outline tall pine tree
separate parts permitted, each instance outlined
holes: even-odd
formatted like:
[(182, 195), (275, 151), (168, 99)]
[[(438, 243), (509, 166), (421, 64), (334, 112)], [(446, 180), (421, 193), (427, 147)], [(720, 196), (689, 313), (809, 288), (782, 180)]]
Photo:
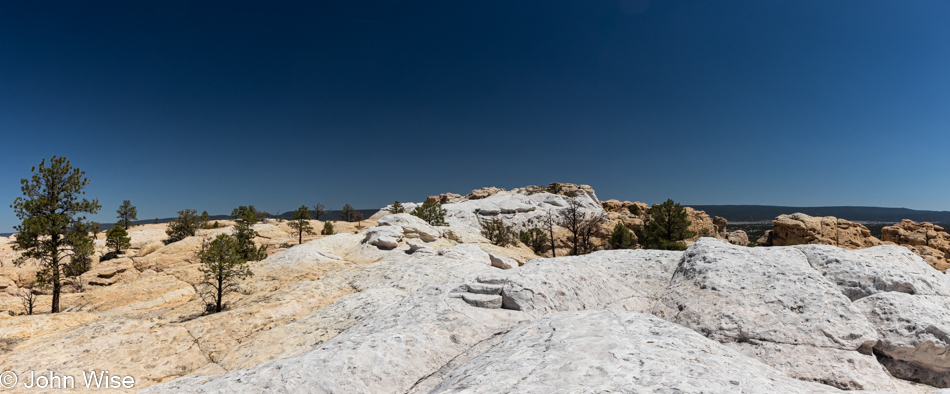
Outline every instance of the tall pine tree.
[(684, 250), (686, 246), (684, 240), (697, 234), (687, 229), (691, 223), (685, 208), (670, 199), (661, 204), (655, 204), (647, 210), (649, 220), (638, 235), (641, 243), (646, 249)]
[(52, 284), (52, 300), (51, 313), (58, 313), (60, 309), (61, 282), (64, 266), (71, 263), (71, 256), (76, 255), (77, 246), (83, 250), (89, 237), (84, 214), (95, 214), (101, 207), (96, 199), (90, 201), (82, 197), (89, 182), (83, 171), (73, 167), (65, 157), (52, 156), (47, 167), (45, 158), (41, 161), (40, 165), (31, 169), (33, 173), (31, 179), (21, 179), (22, 197), (17, 197), (11, 207), (22, 223), (14, 228), (18, 233), (14, 248), (24, 253), (16, 263), (20, 264), (29, 259), (35, 259), (40, 261), (42, 265), (37, 277), (40, 284)]

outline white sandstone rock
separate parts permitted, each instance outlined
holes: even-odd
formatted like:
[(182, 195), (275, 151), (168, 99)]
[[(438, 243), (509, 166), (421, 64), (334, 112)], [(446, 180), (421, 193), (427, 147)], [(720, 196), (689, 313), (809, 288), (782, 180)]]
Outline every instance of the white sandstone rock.
[(874, 349), (891, 358), (884, 364), (894, 375), (905, 379), (919, 381), (938, 387), (950, 387), (950, 297), (930, 295), (913, 295), (896, 292), (882, 292), (856, 301), (855, 305), (862, 310), (878, 331), (881, 338)]
[[(888, 390), (896, 387), (891, 377), (870, 357), (870, 350), (878, 338), (877, 333), (864, 316), (835, 285), (810, 266), (804, 254), (792, 247), (752, 248), (732, 245), (712, 238), (702, 238), (688, 248), (666, 291), (652, 313), (674, 323), (683, 325), (719, 342), (750, 344), (767, 343), (806, 348), (772, 353), (746, 350), (746, 354), (752, 355), (796, 378), (827, 383), (843, 389), (863, 389)], [(853, 364), (839, 363), (842, 351), (852, 352), (851, 358), (866, 358), (866, 362)], [(792, 363), (782, 357), (793, 354), (796, 358)], [(811, 355), (805, 360), (798, 357)]]
[(610, 308), (640, 312), (649, 312), (667, 284), (682, 256), (682, 252), (647, 250), (613, 250), (597, 252), (582, 256), (534, 259), (512, 272), (505, 285), (504, 296), (505, 308), (520, 310), (537, 317), (556, 311), (565, 311)]
[(508, 392), (545, 394), (553, 392), (574, 393), (605, 392), (660, 393), (831, 393), (839, 391), (827, 386), (792, 379), (768, 366), (728, 348), (693, 331), (646, 314), (600, 310), (594, 311), (556, 313), (519, 327), (504, 335), (497, 344), (453, 370), (432, 392)]
[(427, 242), (432, 242), (441, 237), (441, 230), (429, 224), (423, 220), (415, 216), (405, 213), (400, 214), (393, 214), (384, 216), (378, 220), (378, 226), (397, 226), (402, 228), (403, 233), (406, 238), (417, 238)]
[(403, 231), (402, 227), (396, 226), (375, 226), (366, 231), (364, 240), (363, 242), (377, 247), (381, 249), (390, 250), (396, 248), (401, 240), (403, 239)]
[(489, 253), (489, 257), (491, 261), (491, 265), (496, 268), (507, 269), (517, 268), (519, 265), (517, 261), (509, 257), (493, 254)]
[(438, 254), (450, 258), (483, 262), (488, 265), (491, 265), (491, 259), (489, 254), (483, 251), (475, 245), (469, 244), (460, 244), (455, 246), (445, 248), (438, 250)]
[(825, 245), (804, 245), (795, 247), (806, 255), (811, 266), (822, 273), (826, 278), (836, 283), (843, 293), (853, 301), (881, 292), (899, 292), (911, 294), (950, 296), (950, 277), (934, 269), (921, 258), (905, 247), (890, 245), (886, 245), (857, 250), (845, 250), (837, 247)]

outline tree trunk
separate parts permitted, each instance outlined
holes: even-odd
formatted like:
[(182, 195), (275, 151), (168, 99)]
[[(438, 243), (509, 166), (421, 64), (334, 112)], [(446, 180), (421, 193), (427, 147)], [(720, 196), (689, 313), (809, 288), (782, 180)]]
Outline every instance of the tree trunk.
[(218, 280), (217, 292), (216, 307), (216, 312), (221, 312), (222, 310), (223, 287), (223, 276), (219, 271)]
[[(60, 313), (60, 296), (61, 290), (60, 275), (59, 258), (58, 253), (59, 247), (59, 243), (54, 240), (53, 245), (53, 252), (51, 258), (51, 266), (49, 267), (51, 271), (51, 280), (53, 283), (53, 290), (51, 306), (51, 313)], [(58, 238), (58, 235), (53, 237)]]

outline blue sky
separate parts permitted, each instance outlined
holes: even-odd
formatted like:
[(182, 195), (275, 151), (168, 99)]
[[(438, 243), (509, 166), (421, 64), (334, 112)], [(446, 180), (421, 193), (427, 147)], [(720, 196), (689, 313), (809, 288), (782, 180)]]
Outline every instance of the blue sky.
[(221, 215), (247, 203), (272, 212), (321, 202), (336, 210), (346, 202), (359, 208), (376, 208), (394, 200), (415, 201), (439, 192), (465, 193), (481, 186), (515, 187), (559, 181), (591, 184), (601, 197), (658, 203), (669, 197), (686, 204), (857, 205), (949, 210), (946, 148), (950, 142), (950, 1), (662, 1), (606, 1), (270, 2), (0, 2), (0, 233), (18, 222), (8, 205), (20, 194), (19, 183), (42, 158), (65, 155), (92, 180), (87, 194), (103, 203), (100, 221), (110, 221), (124, 198), (138, 206), (140, 218), (167, 217), (186, 207)]

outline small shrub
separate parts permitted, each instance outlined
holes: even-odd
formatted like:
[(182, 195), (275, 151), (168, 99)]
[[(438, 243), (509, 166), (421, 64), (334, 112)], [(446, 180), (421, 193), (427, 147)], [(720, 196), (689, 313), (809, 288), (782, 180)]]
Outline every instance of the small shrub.
[(504, 247), (511, 245), (517, 242), (517, 236), (513, 226), (506, 225), (502, 219), (498, 218), (494, 218), (484, 221), (480, 221), (481, 230), (481, 234), (491, 242), (492, 244)]
[(113, 228), (107, 231), (106, 236), (106, 247), (114, 251), (116, 255), (123, 253), (122, 251), (131, 247), (130, 243), (131, 239), (126, 230), (117, 224)]
[(636, 246), (636, 241), (634, 237), (634, 234), (621, 223), (617, 223), (614, 228), (611, 235), (608, 240), (608, 243), (612, 249), (634, 249)]
[(562, 185), (558, 183), (554, 182), (548, 185), (547, 190), (549, 193), (554, 194), (560, 194), (562, 190)]
[(538, 255), (542, 253), (548, 242), (548, 238), (547, 234), (543, 229), (537, 228), (533, 228), (525, 231), (520, 231), (519, 236), (522, 243), (531, 248), (534, 253)]
[(642, 215), (642, 211), (638, 205), (632, 205), (628, 206), (628, 211), (633, 215), (638, 216)]
[(321, 232), (322, 235), (333, 235), (334, 233), (334, 228), (332, 223), (328, 221), (324, 223), (324, 226)]
[(179, 241), (189, 236), (194, 236), (201, 223), (200, 218), (197, 214), (196, 210), (192, 209), (185, 209), (178, 212), (179, 215), (177, 220), (169, 222), (166, 232), (168, 239), (164, 242), (168, 244)]
[(424, 220), (429, 224), (435, 226), (447, 226), (445, 219), (446, 210), (442, 208), (440, 203), (436, 200), (432, 198), (428, 198), (423, 204), (415, 208), (411, 213), (411, 214)]
[(404, 213), (406, 212), (404, 207), (399, 201), (395, 201), (389, 209), (388, 211), (392, 214)]

